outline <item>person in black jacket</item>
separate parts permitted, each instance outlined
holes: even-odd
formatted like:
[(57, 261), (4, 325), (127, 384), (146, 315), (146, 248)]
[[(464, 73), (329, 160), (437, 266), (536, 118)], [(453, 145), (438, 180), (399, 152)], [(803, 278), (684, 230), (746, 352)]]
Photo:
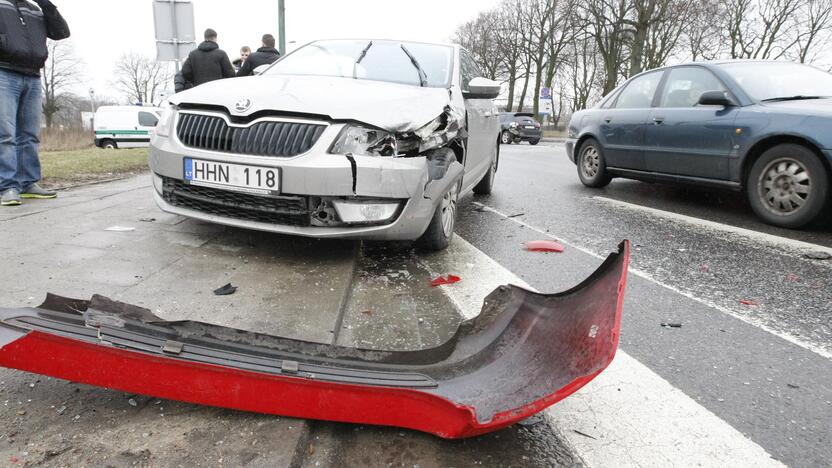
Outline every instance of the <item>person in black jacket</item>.
[(252, 75), (254, 70), (259, 66), (266, 64), (270, 64), (276, 61), (280, 56), (279, 52), (275, 49), (275, 38), (270, 34), (265, 34), (262, 38), (262, 47), (258, 48), (258, 50), (250, 55), (244, 62), (236, 76), (240, 77)]
[(191, 83), (195, 86), (215, 80), (225, 78), (234, 77), (235, 73), (229, 58), (225, 52), (218, 47), (217, 40), (217, 34), (215, 30), (209, 28), (204, 31), (204, 41), (195, 50), (191, 51), (182, 68), (182, 74), (185, 80)]
[(50, 0), (0, 0), (0, 53), (0, 206), (21, 205), (21, 198), (56, 198), (56, 193), (42, 188), (38, 183), (41, 178), (41, 169), (38, 154), (39, 137), (42, 108), (42, 91), (40, 79), (40, 70), (44, 65), (48, 55), (45, 39), (61, 40), (69, 37), (70, 32), (67, 24)]

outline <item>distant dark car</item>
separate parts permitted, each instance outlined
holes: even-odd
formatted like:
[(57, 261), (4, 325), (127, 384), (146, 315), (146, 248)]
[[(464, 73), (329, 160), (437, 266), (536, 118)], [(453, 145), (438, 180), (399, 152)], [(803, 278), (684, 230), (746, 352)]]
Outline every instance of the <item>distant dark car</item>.
[(744, 190), (755, 213), (768, 223), (789, 228), (800, 228), (822, 215), (830, 197), (829, 186), (832, 169), (832, 75), (809, 66), (783, 62), (759, 61), (728, 61), (687, 64), (648, 71), (632, 78), (608, 95), (596, 107), (575, 113), (570, 121), (566, 146), (569, 157), (577, 165), (579, 178), (588, 187), (604, 187), (616, 176), (649, 181), (667, 181)]
[(542, 131), (540, 127), (540, 123), (534, 120), (534, 114), (530, 113), (520, 113), (504, 112), (499, 114), (501, 126), (501, 143), (504, 144), (518, 143), (522, 141), (527, 141), (532, 145), (538, 144), (542, 136)]

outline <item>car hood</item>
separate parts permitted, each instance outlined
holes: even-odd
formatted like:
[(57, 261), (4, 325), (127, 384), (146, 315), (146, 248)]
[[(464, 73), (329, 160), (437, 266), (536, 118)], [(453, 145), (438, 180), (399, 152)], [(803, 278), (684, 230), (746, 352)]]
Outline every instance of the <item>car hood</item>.
[(832, 116), (832, 99), (827, 98), (823, 99), (813, 99), (773, 102), (762, 103), (765, 107), (773, 111), (783, 112), (798, 113), (804, 115), (813, 115)]
[[(176, 105), (187, 104), (223, 106), (233, 115), (246, 116), (261, 111), (272, 111), (310, 114), (327, 117), (332, 120), (354, 120), (394, 132), (410, 132), (418, 129), (442, 114), (451, 103), (450, 90), (443, 88), (419, 87), (385, 82), (336, 77), (314, 76), (259, 75), (251, 77), (216, 80), (172, 96), (169, 101)], [(237, 110), (237, 104), (248, 99), (251, 107), (241, 112)]]

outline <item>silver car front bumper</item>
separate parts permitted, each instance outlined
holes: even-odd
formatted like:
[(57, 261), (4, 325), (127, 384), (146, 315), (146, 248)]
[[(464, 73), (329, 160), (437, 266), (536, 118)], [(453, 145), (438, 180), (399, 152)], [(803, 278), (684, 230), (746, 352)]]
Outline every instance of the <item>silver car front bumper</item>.
[[(354, 179), (350, 161), (344, 155), (330, 154), (327, 150), (342, 128), (342, 124), (333, 124), (327, 128), (312, 148), (304, 154), (288, 158), (242, 155), (207, 151), (185, 147), (172, 132), (168, 138), (155, 135), (151, 138), (150, 161), (156, 202), (162, 211), (215, 223), (242, 228), (279, 233), (320, 238), (347, 238), (385, 240), (415, 240), (425, 231), (441, 198), (463, 175), (463, 165), (453, 162), (443, 178), (429, 181), (428, 162), (425, 157), (402, 158), (354, 156), (356, 168)], [(171, 204), (163, 197), (163, 183), (164, 179), (180, 181), (184, 179), (184, 161), (186, 157), (240, 164), (248, 164), (280, 168), (281, 194), (300, 196), (387, 201), (397, 201), (401, 203), (398, 214), (386, 224), (376, 225), (298, 226), (254, 221), (210, 213)]]

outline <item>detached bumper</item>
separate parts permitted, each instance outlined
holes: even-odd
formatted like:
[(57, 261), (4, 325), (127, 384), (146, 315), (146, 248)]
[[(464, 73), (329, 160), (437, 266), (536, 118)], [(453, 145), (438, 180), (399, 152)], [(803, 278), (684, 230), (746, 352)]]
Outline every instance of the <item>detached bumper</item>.
[(147, 310), (94, 295), (90, 302), (49, 295), (39, 308), (0, 309), (0, 365), (92, 385), (187, 402), (294, 417), (403, 427), (428, 432), (447, 438), (462, 438), (496, 430), (533, 415), (580, 389), (611, 363), (617, 348), (630, 245), (625, 240), (590, 277), (574, 288), (559, 294), (539, 294), (513, 286), (500, 286), (486, 298), (480, 316), (462, 323), (452, 339), (436, 348), (407, 352), (364, 350), (311, 343), (189, 321), (165, 322)]

